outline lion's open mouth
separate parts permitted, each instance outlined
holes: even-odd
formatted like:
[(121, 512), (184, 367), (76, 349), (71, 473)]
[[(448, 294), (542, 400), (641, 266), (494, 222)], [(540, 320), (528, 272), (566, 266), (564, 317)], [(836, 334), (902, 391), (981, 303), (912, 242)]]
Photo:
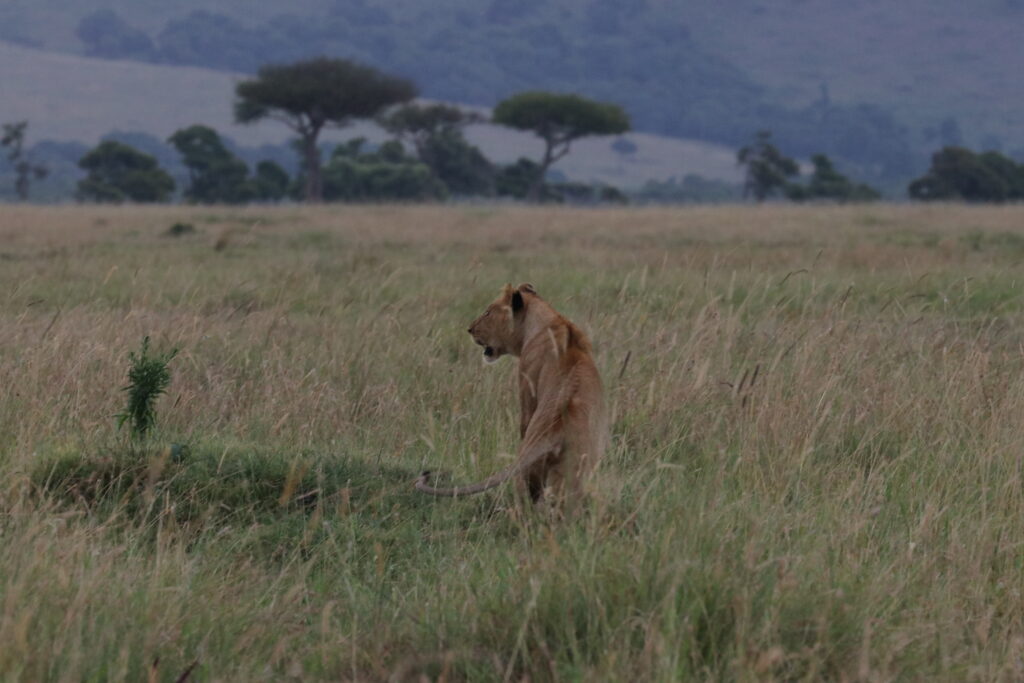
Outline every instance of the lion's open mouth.
[(497, 350), (492, 346), (488, 345), (482, 340), (474, 336), (473, 341), (480, 346), (484, 347), (483, 351), (484, 361), (488, 363), (492, 363), (498, 360)]

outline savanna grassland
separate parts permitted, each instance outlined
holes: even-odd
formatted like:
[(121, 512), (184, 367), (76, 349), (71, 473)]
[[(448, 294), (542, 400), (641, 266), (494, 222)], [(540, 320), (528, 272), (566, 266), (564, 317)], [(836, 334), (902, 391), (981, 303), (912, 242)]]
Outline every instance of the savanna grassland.
[[(1024, 678), (1024, 425), (1024, 207), (882, 206), (580, 210), (501, 207), (143, 208), (0, 207), (0, 679), (33, 681), (175, 680), (195, 663), (193, 680), (534, 680), (1007, 680)], [(485, 369), (465, 329), (504, 283), (525, 281), (591, 334), (612, 417), (612, 441), (585, 512), (570, 522), (517, 507), (509, 490), (456, 501), (422, 497), (410, 486), (427, 466), (467, 483), (508, 464), (519, 430), (511, 359)], [(124, 404), (128, 357), (148, 334), (155, 350), (179, 349), (153, 434), (141, 441), (115, 425)], [(175, 222), (193, 224), (195, 235), (164, 236)]]

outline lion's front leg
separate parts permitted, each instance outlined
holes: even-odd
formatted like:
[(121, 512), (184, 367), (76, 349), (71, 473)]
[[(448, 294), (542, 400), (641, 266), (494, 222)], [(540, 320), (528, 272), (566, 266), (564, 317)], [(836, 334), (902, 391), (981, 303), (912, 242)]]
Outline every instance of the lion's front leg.
[(537, 408), (537, 400), (535, 383), (531, 379), (526, 373), (520, 372), (520, 407), (521, 411), (520, 416), (520, 438), (524, 439)]

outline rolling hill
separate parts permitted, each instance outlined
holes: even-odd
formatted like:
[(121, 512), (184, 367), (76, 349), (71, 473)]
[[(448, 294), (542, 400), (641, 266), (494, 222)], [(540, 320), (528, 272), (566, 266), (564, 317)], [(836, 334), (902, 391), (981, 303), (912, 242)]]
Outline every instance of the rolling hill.
[[(575, 92), (626, 106), (639, 133), (630, 138), (641, 146), (634, 155), (611, 154), (605, 140), (582, 144), (558, 169), (573, 179), (607, 181), (629, 188), (647, 180), (691, 173), (734, 181), (738, 177), (730, 150), (748, 142), (756, 130), (769, 129), (784, 152), (801, 158), (827, 153), (843, 172), (897, 194), (926, 169), (931, 153), (943, 145), (959, 144), (1024, 156), (1024, 92), (1014, 81), (1024, 62), (1018, 38), (1024, 25), (1024, 1), (884, 0), (811, 1), (807, 0), (629, 0), (438, 0), (427, 6), (413, 0), (296, 0), (285, 7), (265, 0), (222, 0), (213, 8), (200, 0), (9, 0), (0, 6), (0, 38), (23, 46), (2, 48), (3, 118), (30, 117), (36, 133), (63, 138), (91, 139), (113, 128), (143, 130), (163, 138), (174, 128), (198, 120), (216, 126), (244, 145), (283, 141), (287, 132), (271, 127), (240, 129), (231, 124), (228, 94), (235, 79), (265, 63), (325, 54), (354, 58), (417, 81), (424, 97), (485, 107), (514, 92), (535, 88)], [(536, 148), (532, 139), (480, 128), (471, 137), (498, 161), (510, 161)], [(375, 136), (376, 131), (353, 129), (341, 134)], [(86, 55), (102, 56), (105, 60), (61, 61)]]
[(855, 102), (872, 102), (888, 109), (920, 135), (949, 118), (956, 120), (968, 145), (994, 144), (997, 138), (1008, 148), (1024, 148), (1024, 90), (1018, 84), (1024, 61), (1021, 38), (1024, 29), (1024, 3), (1017, 0), (900, 0), (856, 0), (840, 2), (737, 0), (722, 2), (700, 0), (681, 10), (696, 43), (709, 51), (723, 55), (765, 89), (773, 100), (780, 103), (810, 103), (821, 98), (823, 84), (834, 99)]
[[(105, 60), (55, 53), (0, 42), (0, 81), (3, 85), (3, 99), (0, 103), (0, 121), (29, 120), (31, 139), (73, 140), (92, 144), (111, 131), (139, 131), (164, 139), (179, 128), (196, 123), (208, 124), (241, 145), (254, 146), (286, 143), (290, 133), (285, 127), (270, 122), (252, 126), (234, 125), (231, 106), (234, 83), (244, 76), (206, 69)], [(637, 149), (628, 155), (614, 152), (608, 139), (583, 140), (576, 145), (573, 152), (555, 167), (573, 180), (605, 182), (623, 187), (636, 187), (649, 180), (694, 174), (735, 183), (740, 179), (733, 150), (725, 146), (640, 133), (628, 135)], [(475, 126), (468, 131), (468, 137), (496, 162), (511, 162), (522, 156), (540, 156), (540, 143), (533, 137), (493, 126)], [(358, 136), (381, 141), (383, 133), (373, 125), (359, 124), (326, 135), (326, 141), (338, 141)]]
[[(535, 0), (437, 0), (428, 6), (414, 0), (294, 0), (286, 5), (262, 0), (221, 0), (212, 8), (202, 0), (7, 0), (0, 8), (0, 38), (73, 54), (90, 49), (75, 35), (79, 20), (105, 7), (150, 38), (156, 47), (152, 59), (244, 71), (265, 60), (283, 60), (312, 49), (356, 57), (416, 78), (427, 96), (489, 106), (507, 90), (537, 84), (617, 99), (628, 106), (643, 130), (738, 144), (763, 120), (795, 147), (814, 132), (816, 104), (853, 110), (840, 112), (852, 121), (841, 130), (818, 130), (817, 150), (855, 157), (866, 138), (895, 133), (892, 125), (903, 126), (910, 147), (925, 152), (952, 136), (971, 144), (1024, 149), (1024, 92), (1015, 82), (1024, 62), (1018, 39), (1024, 28), (1024, 3), (1019, 0), (901, 0), (810, 1), (806, 0), (561, 0), (545, 3)], [(823, 148), (833, 137), (860, 134), (861, 140), (831, 151)], [(876, 125), (881, 115), (891, 115), (896, 124)], [(878, 109), (856, 113), (865, 104)]]

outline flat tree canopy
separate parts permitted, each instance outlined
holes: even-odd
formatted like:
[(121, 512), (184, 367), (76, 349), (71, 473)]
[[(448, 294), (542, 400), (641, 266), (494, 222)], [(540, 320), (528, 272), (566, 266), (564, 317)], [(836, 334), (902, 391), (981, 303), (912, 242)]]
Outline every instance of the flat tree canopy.
[(255, 79), (240, 82), (236, 87), (235, 117), (239, 123), (251, 123), (268, 118), (284, 123), (300, 136), (303, 151), (307, 199), (317, 201), (322, 197), (321, 169), (317, 139), (324, 126), (344, 127), (354, 119), (373, 117), (387, 107), (413, 99), (417, 90), (411, 81), (385, 74), (372, 67), (344, 59), (318, 58), (286, 65), (267, 65), (260, 69)]
[(597, 102), (574, 94), (566, 94), (537, 91), (530, 91), (514, 95), (500, 102), (494, 110), (492, 118), (495, 123), (522, 130), (533, 132), (545, 141), (545, 154), (539, 165), (539, 174), (531, 186), (528, 195), (532, 200), (538, 198), (548, 168), (556, 161), (568, 154), (572, 141), (586, 136), (619, 134), (630, 129), (629, 117), (621, 107), (613, 104)]
[(622, 133), (630, 128), (628, 115), (617, 105), (593, 101), (574, 94), (563, 94), (538, 91), (530, 91), (511, 96), (498, 104), (493, 113), (493, 120), (502, 125), (535, 132), (542, 137), (552, 136), (559, 139), (570, 140), (592, 135), (605, 135)]

